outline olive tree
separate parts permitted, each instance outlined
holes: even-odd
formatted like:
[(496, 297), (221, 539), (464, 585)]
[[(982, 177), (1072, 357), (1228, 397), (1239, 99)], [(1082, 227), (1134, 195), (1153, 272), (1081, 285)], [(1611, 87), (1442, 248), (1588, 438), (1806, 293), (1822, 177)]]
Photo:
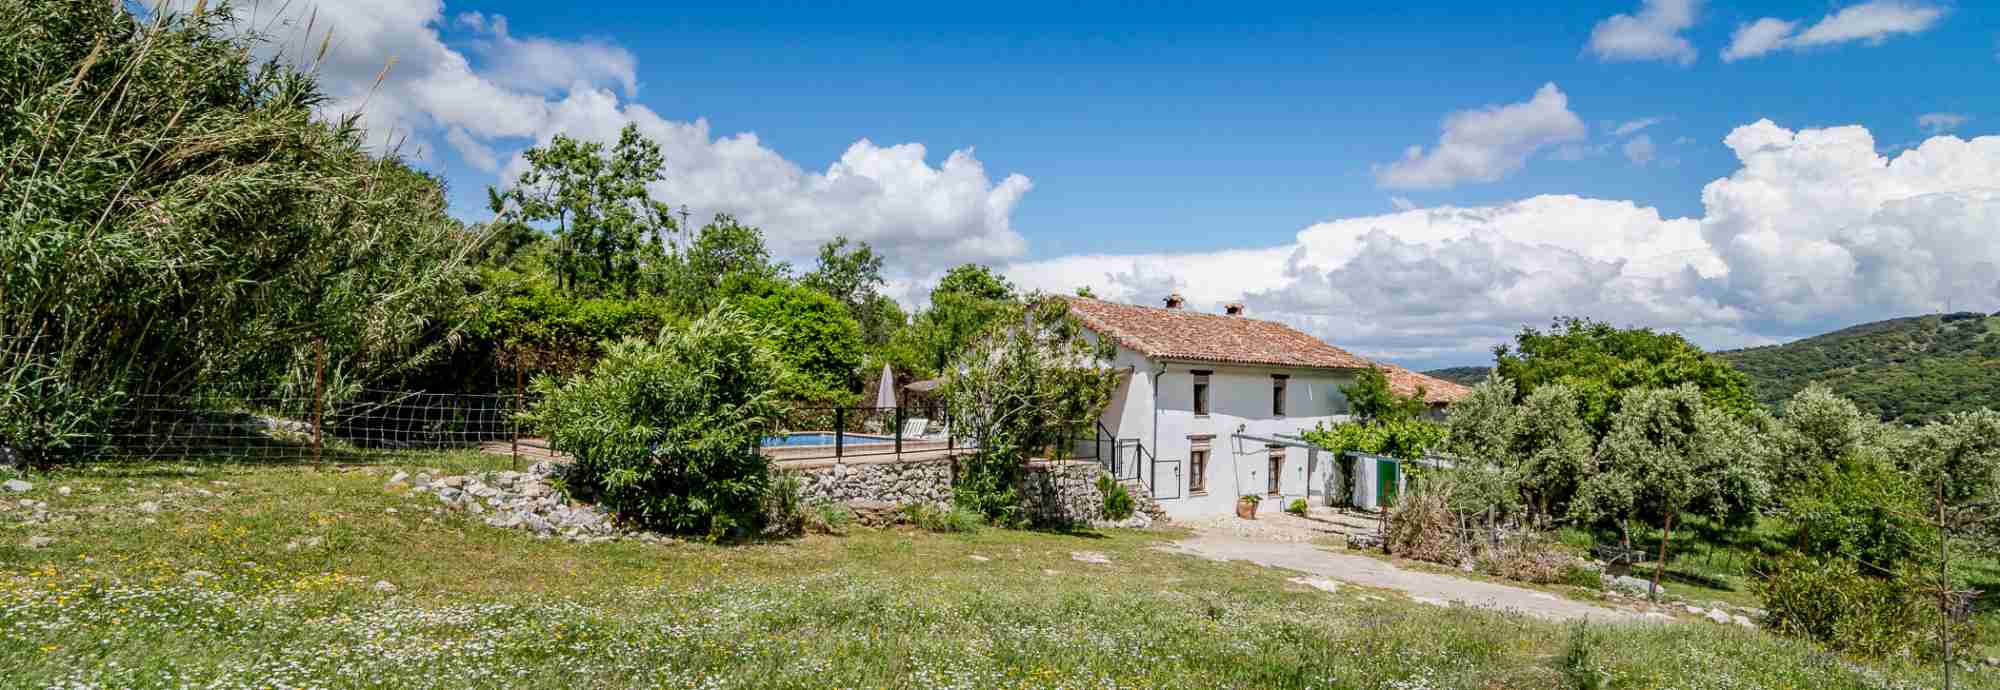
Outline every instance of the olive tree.
[(1118, 377), (1109, 365), (1113, 344), (1088, 337), (1070, 315), (1063, 300), (1034, 295), (998, 322), (1002, 325), (968, 345), (947, 370), (941, 392), (949, 408), (953, 435), (971, 441), (978, 451), (963, 462), (953, 492), (960, 505), (1002, 523), (1016, 521), (1018, 497), (1015, 490), (1024, 463), (1035, 454), (1051, 449), (1067, 436), (1090, 428), (1108, 404)]
[(1492, 471), (1483, 473), (1495, 508), (1506, 509), (1525, 504), (1530, 517), (1540, 521), (1565, 508), (1588, 469), (1593, 440), (1580, 414), (1581, 402), (1570, 387), (1559, 383), (1544, 384), (1517, 405), (1515, 388), (1511, 380), (1495, 376), (1473, 388), (1471, 395), (1453, 405), (1448, 421), (1450, 431), (1444, 451), (1466, 462), (1490, 466)]
[(1630, 545), (1630, 523), (1636, 519), (1652, 523), (1662, 531), (1660, 553), (1652, 584), (1656, 591), (1662, 575), (1675, 522), (1685, 514), (1700, 514), (1723, 520), (1741, 519), (1767, 496), (1768, 488), (1757, 465), (1752, 462), (1753, 431), (1730, 412), (1706, 405), (1699, 387), (1685, 384), (1667, 389), (1636, 389), (1625, 393), (1610, 421), (1610, 431), (1598, 448), (1593, 472), (1582, 482), (1570, 514), (1581, 521), (1612, 520), (1619, 525), (1625, 546)]

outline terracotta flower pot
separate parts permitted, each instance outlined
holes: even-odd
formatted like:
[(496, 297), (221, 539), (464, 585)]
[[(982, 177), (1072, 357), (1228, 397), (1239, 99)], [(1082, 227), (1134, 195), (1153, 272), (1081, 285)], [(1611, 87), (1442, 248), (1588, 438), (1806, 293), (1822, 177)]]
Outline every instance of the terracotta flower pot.
[(1236, 506), (1236, 515), (1240, 518), (1250, 520), (1256, 519), (1256, 514), (1259, 502), (1239, 500)]

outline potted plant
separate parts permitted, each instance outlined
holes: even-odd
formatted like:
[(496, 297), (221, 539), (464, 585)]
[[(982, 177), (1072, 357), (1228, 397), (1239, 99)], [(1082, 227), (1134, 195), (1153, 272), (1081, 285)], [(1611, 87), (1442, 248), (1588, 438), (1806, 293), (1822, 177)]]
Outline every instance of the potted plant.
[(1239, 518), (1254, 520), (1257, 509), (1262, 500), (1260, 496), (1253, 494), (1243, 494), (1236, 505), (1236, 513)]

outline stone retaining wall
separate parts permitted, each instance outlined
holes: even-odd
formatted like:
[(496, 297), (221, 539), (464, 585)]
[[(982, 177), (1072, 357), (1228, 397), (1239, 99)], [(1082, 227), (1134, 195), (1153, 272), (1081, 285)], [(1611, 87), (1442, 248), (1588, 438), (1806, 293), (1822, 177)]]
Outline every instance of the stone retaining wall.
[[(779, 463), (779, 469), (798, 472), (803, 478), (803, 495), (808, 503), (887, 504), (898, 506), (920, 504), (943, 506), (951, 505), (955, 458), (950, 456), (849, 463)], [(1095, 486), (1102, 467), (1088, 460), (1032, 463), (1017, 487), (1026, 517), (1037, 524), (1052, 525), (1084, 524), (1102, 517), (1103, 496)]]
[(1103, 515), (1103, 496), (1096, 486), (1097, 478), (1103, 474), (1102, 467), (1093, 461), (1056, 461), (1033, 463), (1017, 488), (1025, 517), (1037, 525), (1078, 525), (1101, 519)]
[(953, 457), (901, 461), (893, 460), (862, 463), (815, 464), (789, 468), (799, 472), (804, 480), (803, 494), (808, 502), (852, 503), (857, 502), (876, 502), (903, 505), (925, 504), (943, 506), (950, 505), (953, 470)]

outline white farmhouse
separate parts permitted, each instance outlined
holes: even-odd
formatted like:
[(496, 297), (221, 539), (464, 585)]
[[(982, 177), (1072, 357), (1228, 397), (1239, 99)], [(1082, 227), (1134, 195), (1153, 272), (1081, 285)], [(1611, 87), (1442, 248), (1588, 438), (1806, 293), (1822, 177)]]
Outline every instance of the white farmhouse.
[[(1372, 483), (1379, 480), (1376, 466), (1363, 467), (1359, 477), (1337, 477), (1339, 463), (1298, 440), (1300, 432), (1346, 420), (1349, 406), (1340, 389), (1353, 384), (1358, 373), (1372, 366), (1383, 369), (1395, 391), (1408, 395), (1422, 388), (1427, 400), (1439, 409), (1469, 392), (1464, 387), (1387, 364), (1372, 362), (1282, 324), (1245, 317), (1241, 305), (1230, 304), (1225, 315), (1185, 309), (1178, 294), (1167, 298), (1165, 308), (1140, 307), (1086, 298), (1065, 298), (1072, 313), (1092, 337), (1108, 338), (1118, 346), (1113, 365), (1125, 372), (1101, 423), (1117, 441), (1113, 471), (1123, 480), (1149, 491), (1171, 517), (1229, 513), (1244, 494), (1265, 498), (1259, 511), (1273, 511), (1300, 497), (1321, 505), (1331, 496), (1345, 495), (1336, 482)], [(1400, 482), (1392, 467), (1385, 467), (1390, 487)]]

